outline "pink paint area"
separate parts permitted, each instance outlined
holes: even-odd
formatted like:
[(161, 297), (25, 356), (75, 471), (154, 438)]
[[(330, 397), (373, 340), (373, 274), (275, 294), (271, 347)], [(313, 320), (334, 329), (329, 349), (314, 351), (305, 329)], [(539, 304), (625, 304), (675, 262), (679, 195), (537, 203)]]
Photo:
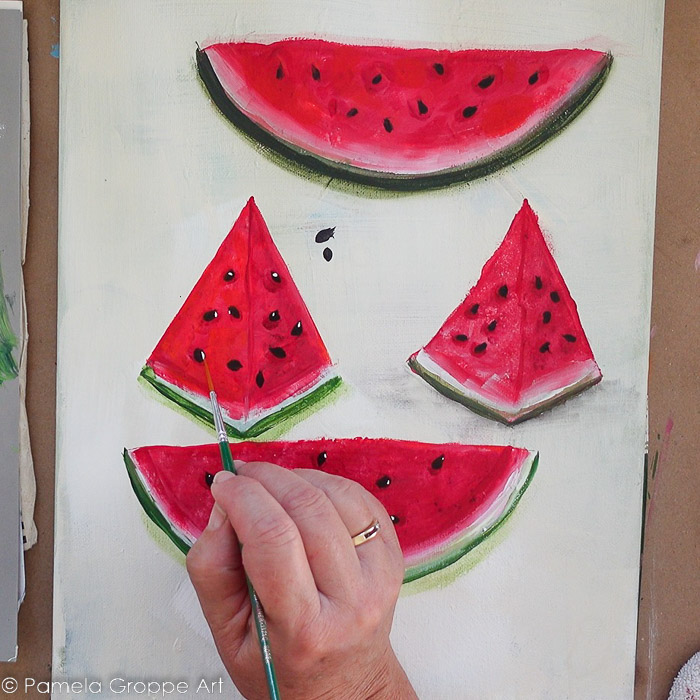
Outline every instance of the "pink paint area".
[(568, 49), (545, 51), (462, 50), (458, 51), (371, 46), (353, 46), (320, 40), (292, 39), (269, 44), (241, 42), (210, 45), (204, 49), (229, 100), (248, 118), (286, 144), (324, 159), (372, 171), (409, 175), (452, 170), (507, 149), (521, 141), (553, 115), (565, 110), (609, 66), (610, 55), (590, 50)]

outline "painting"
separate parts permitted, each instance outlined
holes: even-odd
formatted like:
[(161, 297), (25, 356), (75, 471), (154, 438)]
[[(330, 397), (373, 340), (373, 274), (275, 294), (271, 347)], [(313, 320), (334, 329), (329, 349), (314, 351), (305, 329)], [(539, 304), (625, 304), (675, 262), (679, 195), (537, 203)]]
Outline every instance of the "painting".
[(183, 680), (194, 698), (199, 681), (226, 678), (185, 571), (184, 556), (208, 520), (213, 477), (220, 469), (203, 361), (210, 368), (236, 458), (315, 468), (357, 480), (384, 503), (395, 524), (407, 566), (391, 640), (421, 698), (629, 697), (633, 685), (641, 510), (659, 73), (661, 0), (615, 5), (589, 0), (541, 10), (536, 4), (405, 0), (400, 7), (301, 0), (291, 8), (284, 3), (105, 0), (95, 4), (66, 0), (61, 16), (61, 191), (54, 679), (99, 678), (108, 698), (110, 677)]
[(3, 291), (2, 276), (2, 270), (0, 266), (0, 384), (10, 379), (14, 379), (18, 373), (18, 367), (13, 353), (17, 345), (17, 341), (10, 323), (7, 307), (7, 302)]

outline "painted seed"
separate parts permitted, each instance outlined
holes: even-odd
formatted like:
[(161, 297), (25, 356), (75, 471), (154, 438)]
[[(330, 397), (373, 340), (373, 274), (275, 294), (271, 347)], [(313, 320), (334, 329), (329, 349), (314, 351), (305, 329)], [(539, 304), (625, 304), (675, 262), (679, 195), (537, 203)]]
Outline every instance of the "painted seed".
[(485, 89), (491, 86), (495, 80), (495, 76), (493, 75), (489, 75), (480, 80), (478, 84), (481, 89)]
[(228, 314), (234, 318), (239, 319), (241, 316), (241, 314), (237, 307), (233, 306), (228, 306)]
[(541, 353), (550, 352), (550, 344), (548, 340), (547, 342), (540, 346), (539, 351)]
[(376, 74), (372, 79), (372, 84), (377, 85), (381, 82), (382, 78), (382, 75), (380, 74)]
[(331, 261), (333, 257), (333, 253), (331, 249), (327, 247), (323, 250), (323, 256), (326, 261), (329, 262)]
[(470, 308), (470, 312), (472, 315), (476, 315), (479, 309), (479, 306), (481, 306), (477, 303)]
[(208, 322), (212, 321), (217, 318), (218, 314), (219, 313), (215, 310), (211, 310), (206, 312), (203, 314), (203, 319)]
[(551, 320), (552, 315), (550, 311), (546, 311), (542, 313), (544, 314), (542, 319), (544, 324), (548, 324)]
[(269, 349), (271, 354), (278, 358), (283, 359), (286, 357), (286, 353), (284, 349), (280, 347), (270, 347)]
[(260, 389), (263, 386), (265, 381), (264, 376), (262, 370), (260, 370), (257, 374), (255, 380), (256, 384)]
[(575, 340), (577, 340), (575, 336), (570, 334), (564, 334), (563, 337), (566, 341), (572, 343), (577, 341)]
[(431, 466), (432, 470), (437, 470), (441, 469), (444, 463), (445, 457), (444, 453), (443, 455), (438, 456), (435, 460), (432, 461)]
[(390, 477), (385, 475), (376, 481), (376, 483), (377, 487), (382, 488), (387, 488), (391, 483), (391, 481)]
[(502, 297), (502, 298), (506, 298), (508, 294), (508, 286), (506, 285), (502, 285), (498, 290), (498, 295)]
[(205, 476), (205, 481), (208, 487), (211, 487), (213, 483), (214, 479), (214, 475), (206, 471)]
[(281, 278), (279, 274), (277, 272), (273, 271), (271, 273), (271, 277), (274, 282), (279, 283), (281, 282)]
[(227, 364), (227, 368), (232, 371), (238, 371), (242, 368), (242, 364), (239, 360), (233, 359), (234, 360), (230, 360)]
[(196, 349), (195, 349), (193, 353), (193, 357), (196, 362), (200, 363), (204, 362), (205, 357), (206, 357), (205, 353), (202, 349), (198, 348)]
[(481, 353), (485, 352), (488, 343), (484, 342), (480, 344), (476, 346), (475, 345), (474, 352), (477, 353)]
[(538, 71), (536, 71), (529, 77), (528, 81), (530, 85), (534, 85), (539, 79), (539, 75)]
[(558, 303), (560, 300), (560, 296), (557, 291), (553, 291), (552, 293), (551, 291), (550, 297), (553, 302)]
[(302, 335), (303, 329), (301, 320), (297, 322), (297, 323), (293, 328), (291, 332), (292, 337), (293, 336), (298, 336)]
[(444, 73), (444, 66), (440, 63), (436, 63), (432, 65), (435, 71), (438, 75), (443, 75)]
[(319, 81), (321, 76), (320, 77), (320, 72), (318, 68), (314, 65), (313, 64), (311, 69), (312, 77), (315, 81)]
[(489, 331), (493, 332), (495, 329), (497, 325), (497, 320), (493, 320), (493, 321), (489, 323), (487, 327)]
[(383, 124), (385, 129), (389, 134), (393, 130), (393, 126), (389, 118), (385, 118)]
[(423, 115), (427, 113), (428, 112), (428, 108), (423, 101), (419, 99), (417, 103), (419, 114)]
[(270, 322), (276, 322), (280, 320), (280, 315), (278, 310), (274, 310), (269, 314), (268, 318)]
[(535, 278), (535, 286), (538, 290), (542, 289), (543, 285), (541, 277), (537, 276)]
[(392, 524), (397, 525), (400, 521), (399, 517), (391, 514), (390, 517)]
[(469, 118), (473, 116), (476, 112), (478, 107), (474, 106), (468, 106), (463, 109), (462, 114), (464, 118)]
[(346, 114), (347, 117), (353, 117), (357, 115), (358, 113), (358, 109), (354, 107), (349, 110), (348, 111)]
[(326, 461), (328, 456), (326, 451), (322, 451), (317, 455), (316, 462), (319, 467), (323, 465)]
[(465, 342), (469, 339), (467, 335), (463, 334), (456, 334), (454, 337), (455, 340), (459, 342)]
[(284, 76), (284, 71), (281, 63), (280, 63), (276, 71), (276, 79), (281, 80)]
[(235, 278), (235, 274), (234, 270), (230, 269), (225, 273), (223, 277), (224, 281), (231, 281)]

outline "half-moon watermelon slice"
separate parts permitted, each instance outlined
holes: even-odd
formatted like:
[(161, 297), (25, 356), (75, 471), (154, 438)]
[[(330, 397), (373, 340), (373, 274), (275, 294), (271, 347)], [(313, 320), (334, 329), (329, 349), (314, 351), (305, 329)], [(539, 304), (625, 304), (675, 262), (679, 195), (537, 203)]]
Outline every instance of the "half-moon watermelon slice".
[(308, 408), (338, 387), (342, 380), (336, 375), (327, 350), (286, 264), (282, 258), (254, 201), (251, 197), (228, 235), (148, 359), (140, 375), (162, 394), (204, 422), (214, 425), (204, 367), (205, 356), (212, 376), (228, 432), (233, 437), (256, 436), (283, 420)]
[[(376, 496), (386, 508), (394, 523), (406, 562), (405, 581), (410, 581), (445, 567), (457, 560), (495, 531), (513, 511), (536, 472), (538, 456), (524, 449), (510, 447), (433, 444), (385, 439), (350, 438), (293, 442), (239, 443), (234, 452), (237, 459), (248, 462), (267, 461), (288, 468), (313, 468), (355, 480)], [(124, 459), (134, 491), (147, 514), (183, 552), (187, 552), (206, 526), (213, 503), (210, 488), (214, 475), (222, 469), (219, 448), (214, 444), (193, 447), (145, 447), (124, 451)]]
[(331, 176), (391, 189), (406, 190), (434, 187), (481, 177), (522, 157), (556, 134), (589, 103), (604, 83), (612, 63), (612, 55), (588, 49), (562, 49), (547, 51), (470, 49), (458, 51), (351, 45), (315, 39), (288, 39), (271, 43), (236, 42), (211, 44), (197, 51), (198, 72), (216, 105), (238, 128), (285, 157)]
[(445, 395), (462, 403), (478, 413), (506, 423), (516, 423), (533, 416), (600, 381), (602, 377), (578, 316), (577, 308), (543, 236), (536, 216), (526, 199), (502, 243), (483, 268), (480, 279), (427, 345), (409, 358), (408, 363), (412, 370)]

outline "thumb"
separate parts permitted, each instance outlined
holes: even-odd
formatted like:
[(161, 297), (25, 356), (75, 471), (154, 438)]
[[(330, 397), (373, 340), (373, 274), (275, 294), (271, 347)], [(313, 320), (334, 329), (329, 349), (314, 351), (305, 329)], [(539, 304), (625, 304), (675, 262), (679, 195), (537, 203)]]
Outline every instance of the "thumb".
[(246, 580), (241, 558), (239, 542), (225, 512), (221, 507), (215, 504), (212, 509), (208, 525), (187, 555), (187, 570), (198, 597), (201, 606), (216, 642), (230, 649), (238, 649), (242, 643), (247, 632), (250, 607)]

